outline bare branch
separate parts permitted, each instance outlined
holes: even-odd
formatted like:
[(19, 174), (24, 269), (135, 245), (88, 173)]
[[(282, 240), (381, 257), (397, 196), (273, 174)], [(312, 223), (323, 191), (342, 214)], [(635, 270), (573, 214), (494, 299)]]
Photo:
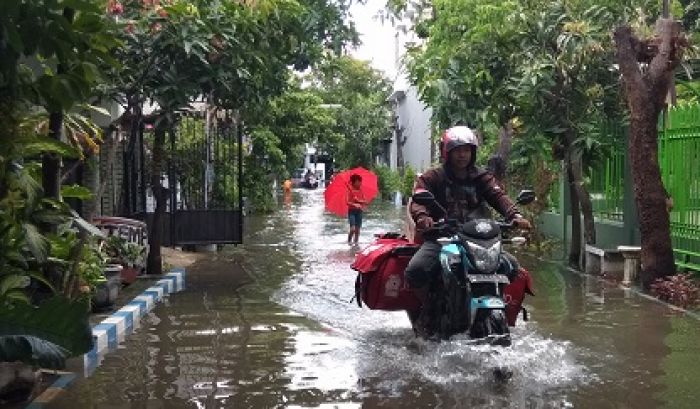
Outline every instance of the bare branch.
[(658, 51), (650, 63), (649, 75), (651, 80), (655, 82), (672, 72), (680, 62), (682, 55), (682, 45), (679, 50), (675, 48), (681, 35), (682, 26), (680, 22), (669, 19), (658, 19), (656, 26), (656, 33), (658, 37)]
[(636, 45), (642, 44), (634, 35), (630, 26), (624, 25), (617, 28), (614, 33), (614, 37), (617, 48), (617, 60), (629, 92), (630, 89), (640, 89), (644, 87), (644, 83), (637, 59)]

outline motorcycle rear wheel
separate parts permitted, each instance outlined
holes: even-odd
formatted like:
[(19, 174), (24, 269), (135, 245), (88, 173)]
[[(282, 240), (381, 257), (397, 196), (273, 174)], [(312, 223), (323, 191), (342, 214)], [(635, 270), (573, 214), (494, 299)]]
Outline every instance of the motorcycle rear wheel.
[(479, 339), (488, 338), (491, 344), (506, 347), (511, 345), (511, 339), (509, 329), (504, 311), (499, 309), (481, 309), (477, 311), (475, 319), (470, 329), (470, 337), (473, 339)]

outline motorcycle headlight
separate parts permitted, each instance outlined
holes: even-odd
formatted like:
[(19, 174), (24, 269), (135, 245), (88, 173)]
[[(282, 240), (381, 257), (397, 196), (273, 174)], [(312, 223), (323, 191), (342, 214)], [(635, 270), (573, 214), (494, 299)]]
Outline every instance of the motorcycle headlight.
[(500, 261), (501, 247), (501, 241), (497, 241), (490, 247), (483, 247), (467, 241), (467, 245), (472, 257), (475, 267), (481, 272), (486, 273), (494, 271), (497, 269)]

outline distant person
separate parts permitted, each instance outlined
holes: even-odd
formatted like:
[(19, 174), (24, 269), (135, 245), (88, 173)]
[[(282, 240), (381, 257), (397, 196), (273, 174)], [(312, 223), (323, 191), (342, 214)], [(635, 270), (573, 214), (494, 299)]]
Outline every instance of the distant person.
[(283, 183), (283, 190), (285, 194), (290, 193), (291, 193), (293, 185), (292, 181), (290, 179), (286, 179)]
[(287, 208), (291, 207), (292, 197), (292, 188), (293, 184), (291, 180), (289, 179), (288, 179), (284, 181), (283, 185), (284, 199), (284, 203)]
[(354, 174), (350, 178), (350, 186), (348, 190), (347, 200), (348, 208), (348, 219), (350, 227), (348, 235), (348, 244), (357, 244), (359, 239), (359, 235), (362, 224), (363, 211), (368, 203), (365, 199), (362, 190), (361, 192), (362, 178), (360, 175)]

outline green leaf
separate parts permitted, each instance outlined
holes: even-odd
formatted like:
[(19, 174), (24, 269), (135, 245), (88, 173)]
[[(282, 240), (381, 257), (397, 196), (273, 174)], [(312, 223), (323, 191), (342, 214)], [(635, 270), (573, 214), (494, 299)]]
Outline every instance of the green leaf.
[(24, 43), (23, 45), (22, 39), (19, 33), (16, 28), (9, 25), (5, 26), (8, 38), (8, 41), (14, 51), (19, 54), (23, 53)]
[(38, 306), (19, 304), (14, 305), (10, 308), (4, 308), (0, 310), (0, 337), (15, 336), (35, 337), (54, 344), (65, 350), (68, 356), (76, 356), (88, 352), (92, 347), (92, 333), (88, 320), (89, 304), (87, 300), (71, 301), (64, 297), (57, 296), (46, 301)]
[(44, 153), (52, 153), (60, 155), (66, 158), (74, 159), (79, 157), (80, 155), (77, 149), (67, 144), (48, 137), (37, 137), (28, 142), (24, 146), (24, 152), (27, 157), (35, 156)]
[(87, 188), (83, 186), (77, 185), (73, 185), (71, 186), (63, 186), (61, 189), (61, 196), (64, 198), (72, 198), (82, 200), (89, 200), (93, 198), (94, 194)]
[(22, 226), (25, 241), (30, 251), (37, 260), (37, 261), (41, 263), (45, 262), (49, 252), (49, 241), (40, 233), (35, 225), (28, 223), (23, 223)]
[(26, 288), (29, 283), (29, 280), (27, 276), (18, 274), (13, 274), (0, 277), (0, 297), (5, 296), (9, 292), (13, 290)]

